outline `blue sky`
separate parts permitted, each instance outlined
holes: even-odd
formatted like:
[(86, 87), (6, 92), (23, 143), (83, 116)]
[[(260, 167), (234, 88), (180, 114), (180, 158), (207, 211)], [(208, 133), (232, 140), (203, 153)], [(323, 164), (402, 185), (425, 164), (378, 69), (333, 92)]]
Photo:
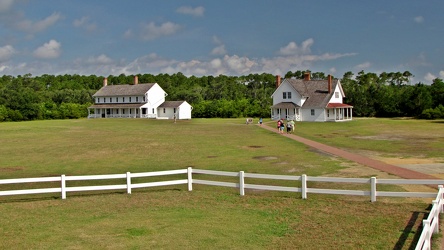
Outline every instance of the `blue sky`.
[(246, 75), (252, 73), (268, 73), (285, 75), (287, 71), (308, 70), (334, 75), (340, 79), (347, 70), (356, 74), (360, 71), (379, 73), (384, 72), (410, 71), (414, 76), (412, 83), (421, 82), (429, 84), (436, 78), (444, 78), (444, 1), (440, 0), (387, 0), (360, 1), (350, 0), (288, 0), (266, 1), (256, 0), (192, 1), (176, 0), (162, 1), (140, 0), (0, 0), (0, 75), (48, 74), (115, 75), (174, 73), (181, 72), (186, 75)]

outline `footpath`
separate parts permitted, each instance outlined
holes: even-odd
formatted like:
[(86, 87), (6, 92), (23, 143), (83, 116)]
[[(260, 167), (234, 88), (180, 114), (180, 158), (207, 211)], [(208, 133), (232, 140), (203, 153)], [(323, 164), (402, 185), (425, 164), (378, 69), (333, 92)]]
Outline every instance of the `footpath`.
[[(297, 141), (314, 148), (320, 150), (329, 154), (338, 156), (358, 163), (384, 172), (392, 174), (405, 179), (438, 179), (437, 177), (423, 173), (389, 164), (378, 160), (373, 159), (357, 154), (353, 153), (317, 142), (298, 136), (294, 134), (287, 134), (285, 133), (281, 135)], [(278, 133), (278, 129), (263, 124), (261, 127), (273, 132)]]

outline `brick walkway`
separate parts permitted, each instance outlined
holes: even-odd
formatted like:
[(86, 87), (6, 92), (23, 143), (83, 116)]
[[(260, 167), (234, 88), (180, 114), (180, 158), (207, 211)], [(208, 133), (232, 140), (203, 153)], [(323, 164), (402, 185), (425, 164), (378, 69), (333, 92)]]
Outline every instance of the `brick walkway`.
[[(330, 146), (307, 139), (301, 137), (293, 134), (287, 134), (284, 132), (283, 136), (287, 137), (312, 147), (330, 154), (338, 156), (358, 163), (388, 173), (401, 177), (405, 179), (438, 179), (437, 177), (419, 172), (389, 164), (360, 155), (356, 154)], [(261, 126), (261, 127), (273, 132), (278, 133), (277, 129), (270, 127), (266, 125)]]

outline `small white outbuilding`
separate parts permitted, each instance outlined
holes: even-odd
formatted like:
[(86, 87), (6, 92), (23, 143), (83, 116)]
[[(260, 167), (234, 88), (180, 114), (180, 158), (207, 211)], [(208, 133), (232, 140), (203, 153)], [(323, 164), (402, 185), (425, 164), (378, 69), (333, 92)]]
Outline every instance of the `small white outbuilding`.
[(179, 120), (190, 119), (191, 119), (191, 112), (193, 108), (190, 104), (185, 101), (164, 101), (157, 109), (158, 119), (173, 119), (175, 118)]

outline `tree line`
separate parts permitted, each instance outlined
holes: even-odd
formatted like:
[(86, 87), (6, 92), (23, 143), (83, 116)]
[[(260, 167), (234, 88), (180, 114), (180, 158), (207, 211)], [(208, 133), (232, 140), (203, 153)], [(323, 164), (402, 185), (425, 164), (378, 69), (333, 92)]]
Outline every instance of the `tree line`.
[[(174, 74), (138, 74), (139, 83), (157, 83), (168, 93), (167, 100), (185, 100), (193, 106), (192, 116), (196, 118), (204, 118), (269, 117), (272, 103), (271, 96), (275, 90), (275, 76), (267, 73), (238, 76), (186, 76), (181, 73)], [(28, 74), (16, 76), (3, 75), (0, 79), (0, 121), (21, 121), (51, 119), (73, 119), (87, 117), (87, 108), (94, 103), (92, 95), (103, 86), (104, 77), (92, 75), (48, 75), (34, 76)], [(346, 95), (344, 102), (354, 106), (352, 115), (360, 117), (413, 117), (429, 119), (444, 118), (444, 83), (442, 79), (436, 78), (430, 86), (420, 83), (411, 84), (410, 80), (412, 76), (409, 72), (394, 72), (378, 74), (361, 71), (356, 76), (351, 72), (346, 72), (340, 80)], [(132, 75), (121, 74), (117, 76), (108, 76), (108, 84), (130, 84), (134, 81)], [(284, 77), (303, 79), (305, 71), (289, 72)], [(311, 72), (311, 79), (327, 79), (326, 75), (321, 72)]]

